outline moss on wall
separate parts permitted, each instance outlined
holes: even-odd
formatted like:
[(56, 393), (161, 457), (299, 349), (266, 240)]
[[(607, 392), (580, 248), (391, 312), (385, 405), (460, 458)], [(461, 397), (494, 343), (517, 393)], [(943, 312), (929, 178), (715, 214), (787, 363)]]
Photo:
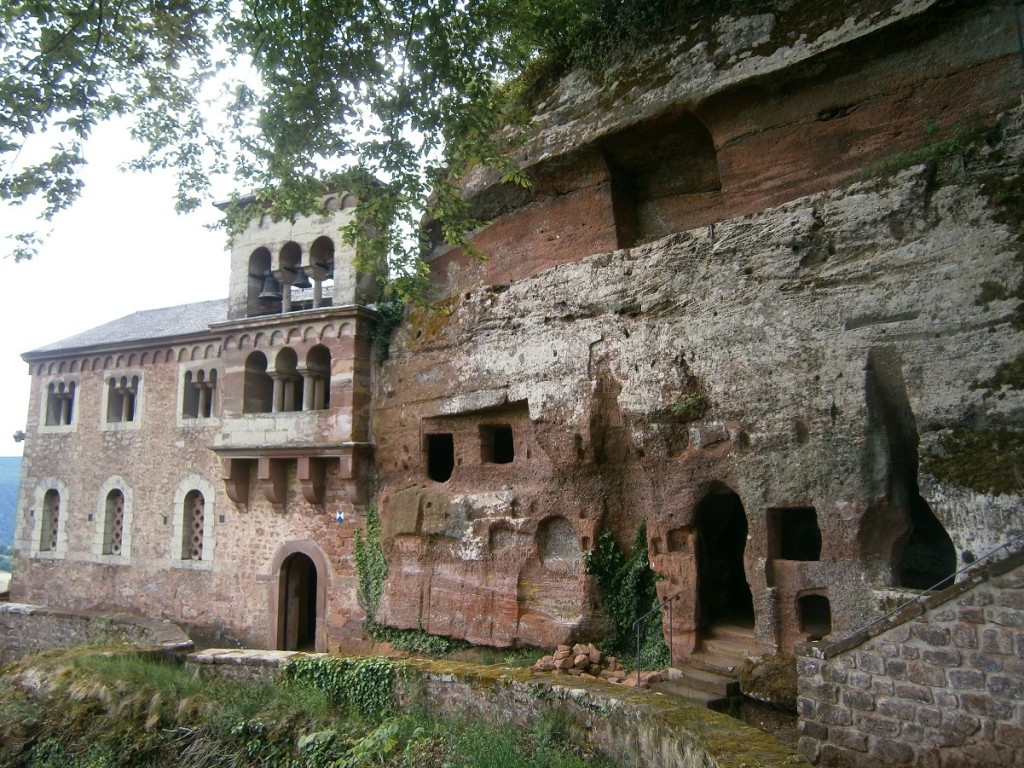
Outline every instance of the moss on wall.
[(957, 429), (942, 439), (936, 449), (925, 453), (922, 457), (922, 469), (944, 484), (969, 488), (981, 493), (1004, 494), (1024, 492), (1024, 432), (1005, 428), (988, 428), (976, 431)]

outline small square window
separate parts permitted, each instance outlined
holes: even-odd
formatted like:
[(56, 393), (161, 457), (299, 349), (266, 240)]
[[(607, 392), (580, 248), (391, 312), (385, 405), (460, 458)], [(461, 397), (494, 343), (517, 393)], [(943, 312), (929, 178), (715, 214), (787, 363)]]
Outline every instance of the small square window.
[(775, 559), (802, 561), (818, 561), (821, 555), (822, 541), (815, 508), (777, 508), (768, 510), (769, 555)]
[(481, 463), (505, 464), (514, 462), (514, 444), (512, 427), (506, 425), (481, 425), (480, 429), (481, 449)]

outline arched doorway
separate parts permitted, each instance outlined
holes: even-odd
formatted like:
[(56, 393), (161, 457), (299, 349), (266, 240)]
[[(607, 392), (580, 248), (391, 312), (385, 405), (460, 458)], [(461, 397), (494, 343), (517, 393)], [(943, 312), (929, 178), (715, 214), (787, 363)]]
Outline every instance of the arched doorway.
[(734, 625), (750, 628), (755, 623), (751, 591), (746, 579), (743, 559), (748, 530), (746, 517), (740, 497), (728, 488), (722, 487), (710, 492), (696, 508), (696, 522), (698, 531), (697, 566), (699, 605), (699, 625), (702, 630), (709, 630), (715, 626)]
[(278, 613), (278, 649), (283, 650), (293, 650), (316, 651), (317, 603), (317, 569), (311, 558), (304, 553), (296, 553), (289, 556), (282, 565), (280, 572), (280, 609)]
[(957, 561), (955, 548), (948, 533), (915, 487), (910, 496), (909, 511), (910, 532), (898, 558), (898, 582), (901, 587), (924, 590), (940, 584), (947, 587), (950, 582), (946, 581), (955, 572)]

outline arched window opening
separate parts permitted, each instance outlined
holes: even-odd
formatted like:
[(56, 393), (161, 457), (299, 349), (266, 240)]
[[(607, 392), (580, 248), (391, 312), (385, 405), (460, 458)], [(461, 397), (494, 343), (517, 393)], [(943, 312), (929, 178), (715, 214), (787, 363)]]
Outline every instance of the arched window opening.
[(316, 345), (309, 350), (306, 360), (306, 370), (304, 374), (303, 397), (303, 410), (320, 410), (330, 408), (330, 385), (332, 358), (329, 349), (322, 345)]
[(266, 247), (260, 247), (252, 253), (249, 260), (247, 302), (247, 316), (257, 316), (280, 311), (282, 295), (278, 282), (271, 272), (271, 253)]
[(602, 147), (610, 173), (613, 208), (619, 247), (627, 247), (664, 236), (680, 229), (671, 223), (694, 205), (693, 197), (719, 191), (721, 186), (716, 153), (712, 136), (704, 124), (692, 115), (672, 115), (659, 118), (626, 129), (603, 142)]
[(253, 351), (246, 359), (243, 389), (243, 413), (266, 413), (272, 411), (274, 388), (274, 382), (267, 370), (267, 359), (264, 353), (259, 351)]
[(956, 568), (957, 561), (955, 548), (947, 531), (918, 492), (913, 492), (909, 501), (909, 512), (910, 532), (898, 562), (899, 586), (912, 589), (927, 589), (936, 585), (947, 586)]
[(297, 354), (291, 347), (285, 347), (276, 355), (274, 371), (271, 375), (273, 380), (273, 412), (289, 412), (301, 410), (303, 399), (303, 379), (297, 369)]
[(292, 240), (283, 245), (279, 254), (279, 261), (280, 269), (275, 273), (279, 278), (280, 288), (282, 295), (282, 312), (288, 312), (292, 310), (292, 285), (303, 282), (305, 275), (301, 268), (302, 252), (301, 246)]
[(45, 426), (66, 426), (72, 424), (74, 413), (74, 404), (76, 389), (75, 381), (67, 382), (63, 380), (49, 383), (47, 390), (47, 398), (45, 416)]
[(829, 599), (823, 595), (809, 594), (799, 597), (798, 602), (798, 609), (801, 631), (808, 635), (809, 640), (821, 640), (832, 632), (831, 612)]
[(113, 489), (107, 495), (104, 516), (102, 554), (107, 555), (120, 555), (122, 551), (125, 501), (123, 492), (118, 489)]
[(334, 243), (329, 237), (321, 236), (312, 243), (310, 249), (310, 276), (313, 281), (312, 307), (330, 306), (333, 302), (334, 259), (335, 248)]
[(696, 518), (698, 529), (698, 587), (701, 625), (708, 629), (716, 625), (731, 624), (748, 627), (753, 625), (754, 616), (752, 597), (744, 566), (744, 555), (747, 539), (748, 525), (742, 502), (736, 493), (724, 487), (711, 492), (696, 508)]
[(39, 551), (53, 551), (57, 550), (60, 513), (60, 493), (55, 489), (48, 489), (44, 495), (39, 546)]
[(203, 559), (203, 548), (205, 517), (205, 498), (199, 490), (191, 490), (186, 495), (184, 500), (181, 551), (181, 559), (198, 561)]
[(438, 433), (425, 435), (425, 446), (428, 477), (437, 482), (445, 482), (450, 478), (454, 468), (455, 459), (453, 435), (449, 433)]
[(107, 410), (106, 419), (108, 423), (123, 423), (135, 421), (139, 380), (139, 376), (111, 376), (108, 381), (107, 404)]
[(281, 570), (279, 622), (280, 650), (316, 651), (316, 639), (318, 576), (315, 564), (308, 556), (302, 553), (295, 553), (287, 558), (282, 565)]
[(217, 372), (214, 368), (210, 370), (199, 369), (191, 371), (186, 371), (183, 384), (182, 401), (182, 418), (210, 418), (213, 414), (213, 404), (217, 379)]

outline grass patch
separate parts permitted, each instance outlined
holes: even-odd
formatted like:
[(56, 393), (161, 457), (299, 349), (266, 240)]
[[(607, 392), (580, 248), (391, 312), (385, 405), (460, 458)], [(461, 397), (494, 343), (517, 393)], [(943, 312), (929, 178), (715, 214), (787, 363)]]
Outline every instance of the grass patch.
[(585, 737), (557, 719), (543, 718), (532, 731), (473, 719), (442, 719), (420, 706), (411, 714), (397, 714), (391, 682), (398, 665), (386, 659), (345, 659), (327, 656), (323, 662), (297, 665), (282, 682), (245, 682), (200, 677), (184, 668), (143, 659), (126, 652), (78, 649), (32, 657), (5, 668), (0, 684), (0, 767), (9, 768), (130, 768), (173, 765), (182, 768), (257, 768), (359, 768), (363, 766), (434, 768), (525, 766), (529, 768), (610, 768), (612, 764), (586, 747)]

